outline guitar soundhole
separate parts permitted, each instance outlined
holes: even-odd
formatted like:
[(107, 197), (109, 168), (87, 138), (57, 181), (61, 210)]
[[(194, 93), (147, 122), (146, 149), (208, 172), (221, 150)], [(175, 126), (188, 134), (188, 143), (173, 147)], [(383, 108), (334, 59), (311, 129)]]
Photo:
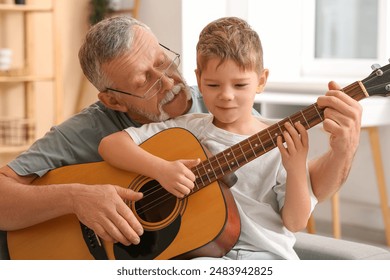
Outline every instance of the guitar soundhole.
[(143, 198), (135, 203), (135, 210), (141, 220), (145, 221), (149, 223), (158, 223), (165, 220), (169, 218), (175, 210), (177, 208), (178, 200), (175, 196), (166, 191), (157, 181), (153, 180), (144, 184), (138, 191), (143, 193)]

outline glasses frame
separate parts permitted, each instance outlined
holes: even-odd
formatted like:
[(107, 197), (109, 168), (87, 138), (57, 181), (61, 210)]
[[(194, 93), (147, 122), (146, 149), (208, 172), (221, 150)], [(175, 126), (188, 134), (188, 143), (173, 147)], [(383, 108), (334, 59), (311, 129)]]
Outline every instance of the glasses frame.
[(175, 56), (166, 68), (162, 71), (162, 75), (156, 81), (142, 96), (138, 95), (128, 92), (108, 87), (107, 86), (106, 91), (111, 91), (120, 93), (128, 95), (142, 99), (146, 99), (147, 100), (151, 98), (156, 95), (158, 91), (157, 91), (152, 95), (146, 98), (148, 94), (157, 84), (161, 83), (161, 81), (164, 76), (168, 76), (166, 73), (168, 69), (170, 69), (174, 63), (175, 64), (178, 59), (177, 67), (178, 66), (180, 65), (180, 54), (172, 50), (160, 43), (159, 44), (161, 47), (175, 55)]

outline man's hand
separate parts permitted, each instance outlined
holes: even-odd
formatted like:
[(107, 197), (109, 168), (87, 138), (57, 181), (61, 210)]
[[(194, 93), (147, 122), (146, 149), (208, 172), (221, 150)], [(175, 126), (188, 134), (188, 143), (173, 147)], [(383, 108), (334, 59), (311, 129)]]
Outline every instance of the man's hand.
[(330, 82), (328, 91), (325, 96), (318, 97), (317, 103), (320, 108), (324, 108), (324, 113), (325, 119), (323, 125), (324, 130), (330, 134), (330, 150), (326, 153), (317, 159), (310, 161), (309, 165), (309, 169), (313, 192), (319, 201), (321, 201), (331, 196), (338, 191), (341, 186), (346, 180), (351, 168), (353, 159), (359, 144), (362, 112), (362, 107), (358, 102), (341, 91), (339, 86), (334, 82)]
[(360, 104), (346, 94), (340, 91), (340, 87), (334, 82), (329, 82), (329, 90), (326, 95), (318, 98), (317, 102), (320, 108), (325, 108), (324, 112), (325, 118), (323, 125), (324, 130), (330, 133), (330, 146), (333, 151), (338, 154), (343, 155), (353, 156), (357, 149), (359, 143), (362, 112), (362, 108)]
[(93, 186), (81, 185), (78, 190), (74, 192), (73, 199), (73, 209), (79, 220), (94, 231), (99, 236), (105, 240), (114, 243), (119, 242), (125, 245), (138, 244), (140, 240), (139, 236), (143, 234), (143, 228), (130, 209), (124, 201), (136, 201), (142, 198), (142, 193), (135, 192), (131, 190), (117, 186), (111, 185), (95, 185)]

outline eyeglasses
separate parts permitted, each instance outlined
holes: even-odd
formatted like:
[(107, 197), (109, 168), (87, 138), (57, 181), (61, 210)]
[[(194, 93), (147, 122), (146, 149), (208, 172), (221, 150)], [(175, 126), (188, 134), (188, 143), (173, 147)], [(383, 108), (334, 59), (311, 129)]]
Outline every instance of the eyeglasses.
[(157, 68), (163, 73), (150, 87), (143, 95), (139, 95), (124, 91), (106, 87), (106, 91), (110, 90), (111, 91), (117, 92), (128, 95), (147, 100), (151, 98), (157, 94), (161, 90), (162, 86), (162, 80), (164, 76), (171, 77), (177, 72), (178, 67), (180, 64), (180, 54), (173, 51), (161, 44), (158, 44), (167, 51), (166, 56), (166, 60), (161, 66)]

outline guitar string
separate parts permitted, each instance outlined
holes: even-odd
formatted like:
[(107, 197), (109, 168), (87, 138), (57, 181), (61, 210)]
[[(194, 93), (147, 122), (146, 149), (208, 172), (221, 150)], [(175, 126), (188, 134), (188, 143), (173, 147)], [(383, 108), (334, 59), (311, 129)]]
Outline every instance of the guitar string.
[[(140, 215), (144, 214), (163, 203), (173, 198), (178, 199), (177, 197), (169, 193), (167, 193), (155, 201), (148, 202), (150, 203), (144, 205), (136, 209), (141, 210), (143, 211), (137, 211), (138, 215)], [(150, 207), (145, 209), (144, 209), (145, 207)]]

